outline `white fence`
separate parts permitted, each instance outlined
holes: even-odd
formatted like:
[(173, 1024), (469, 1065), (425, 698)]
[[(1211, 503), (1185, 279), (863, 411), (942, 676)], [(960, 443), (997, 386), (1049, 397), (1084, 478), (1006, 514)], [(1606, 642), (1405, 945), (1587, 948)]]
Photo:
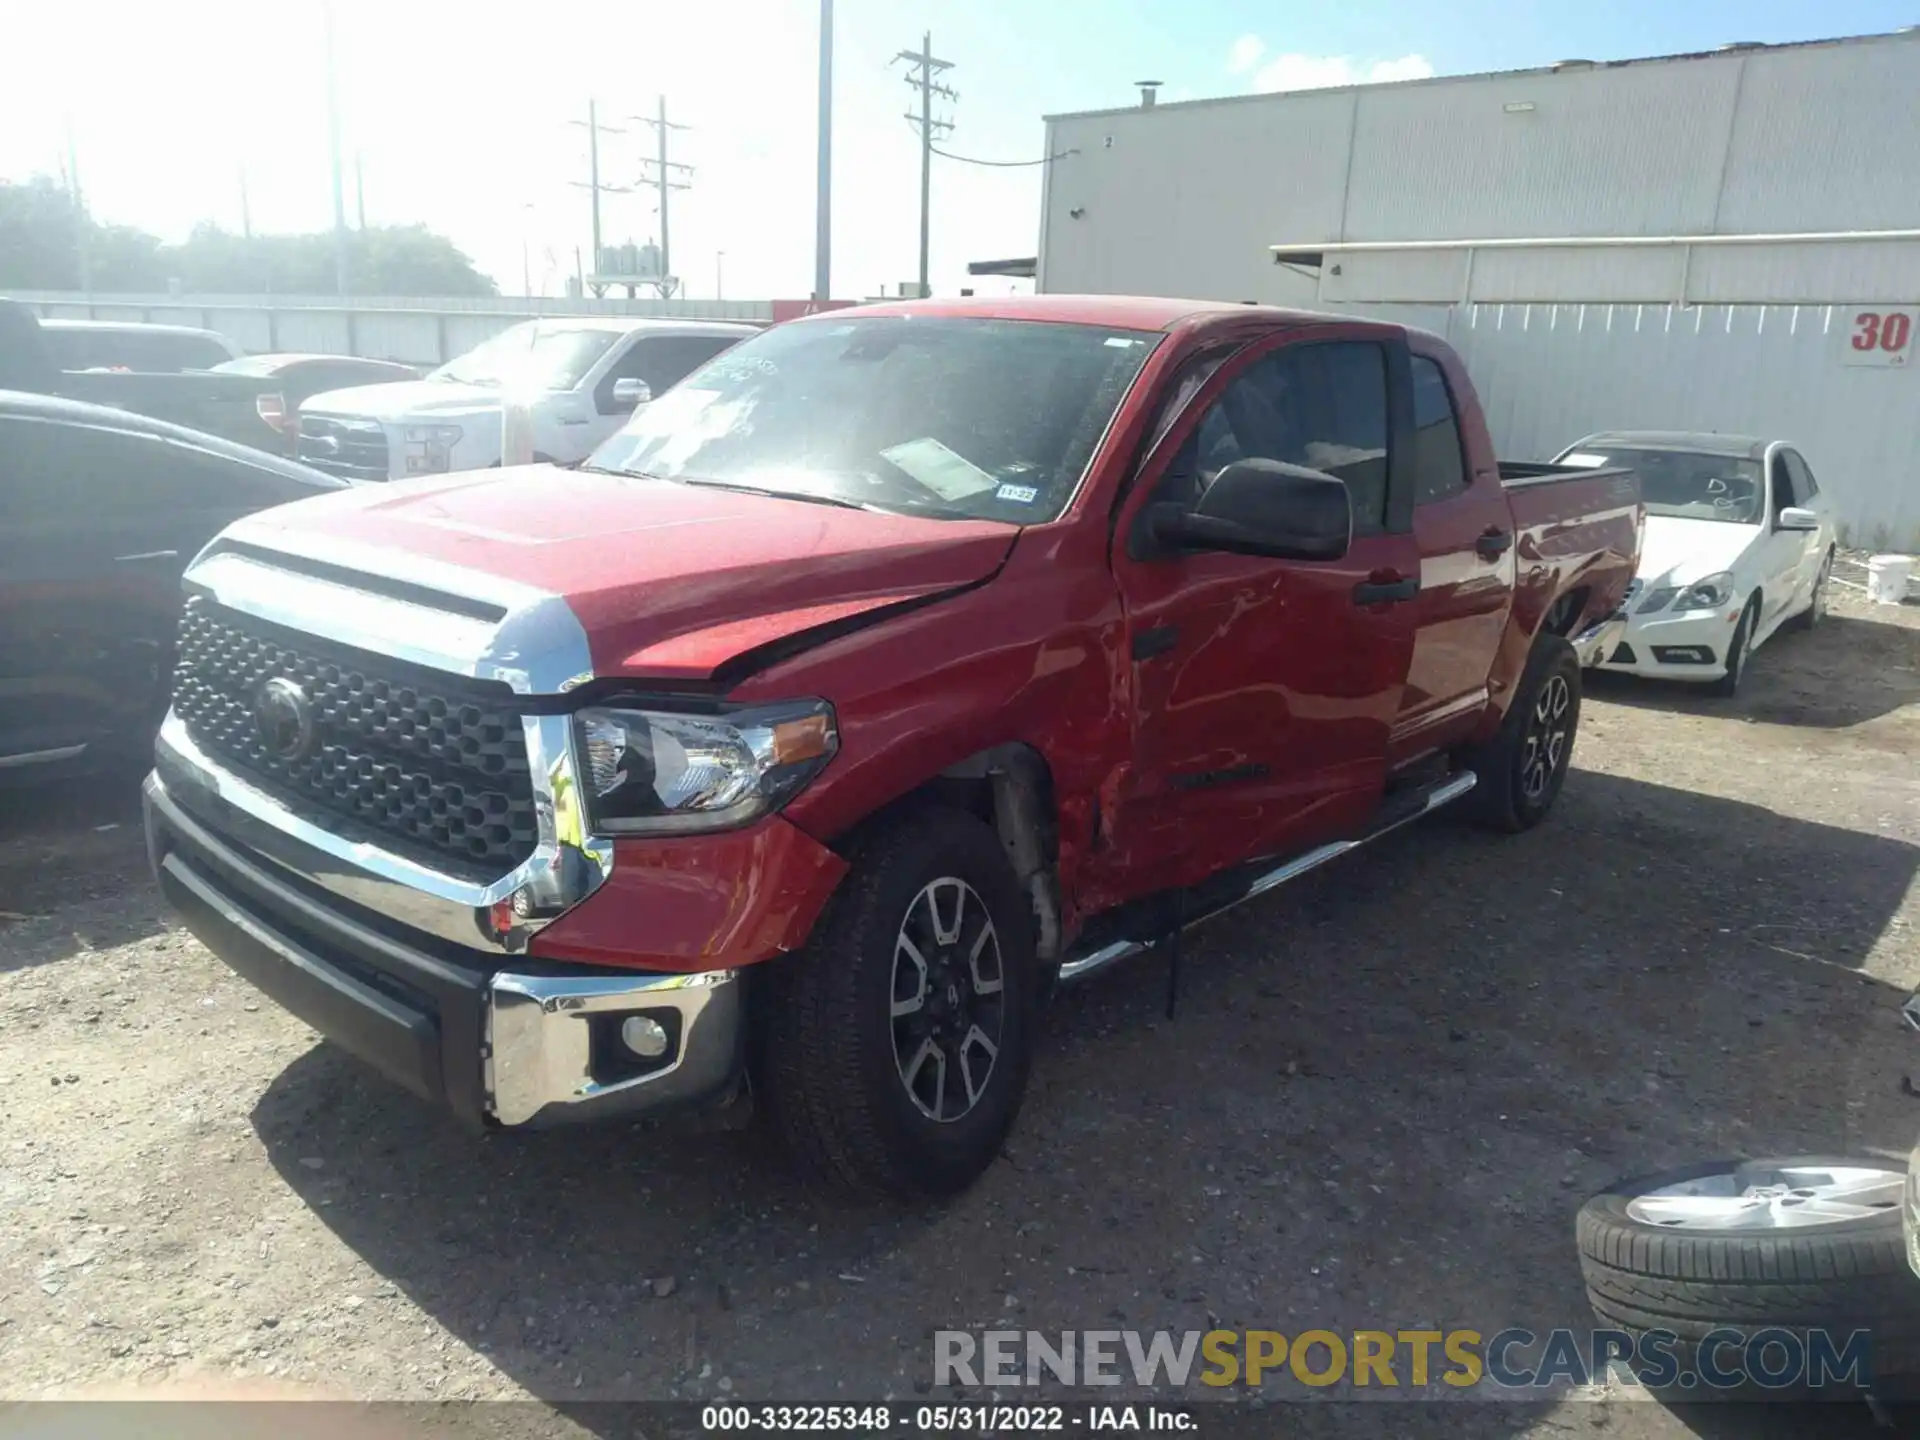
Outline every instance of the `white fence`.
[(1469, 307), (1357, 306), (1349, 308), (1439, 331), (1462, 352), (1485, 406), (1497, 451), (1507, 459), (1547, 459), (1586, 433), (1609, 428), (1705, 430), (1789, 439), (1803, 452), (1831, 505), (1844, 543), (1874, 550), (1920, 551), (1920, 362), (1907, 363), (1920, 345), (1920, 316), (1912, 309), (1854, 305), (1676, 306), (1649, 304), (1483, 304)]
[(225, 296), (83, 296), (70, 293), (12, 291), (7, 296), (32, 306), (45, 318), (86, 318), (184, 325), (220, 331), (251, 353), (286, 352), (349, 354), (432, 367), (465, 352), (512, 323), (540, 315), (620, 315), (761, 321), (772, 318), (771, 301), (742, 301), (590, 299), (330, 297)]

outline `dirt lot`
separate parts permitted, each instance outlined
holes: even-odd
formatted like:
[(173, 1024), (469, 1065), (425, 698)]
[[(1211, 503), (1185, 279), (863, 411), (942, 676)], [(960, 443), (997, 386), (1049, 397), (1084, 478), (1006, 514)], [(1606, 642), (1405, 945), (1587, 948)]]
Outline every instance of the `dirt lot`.
[[(1587, 1191), (1620, 1174), (1719, 1154), (1908, 1148), (1920, 1128), (1920, 1106), (1897, 1092), (1907, 1052), (1894, 1012), (1920, 971), (1920, 610), (1875, 611), (1842, 596), (1828, 629), (1768, 646), (1737, 703), (1616, 682), (1594, 684), (1565, 797), (1542, 831), (1509, 841), (1438, 821), (1204, 928), (1192, 946), (1178, 1019), (1163, 1019), (1164, 970), (1149, 959), (1062, 998), (1011, 1153), (974, 1192), (946, 1209), (908, 1214), (843, 1209), (798, 1195), (748, 1137), (594, 1132), (485, 1140), (464, 1136), (327, 1048), (170, 926), (145, 875), (135, 805), (110, 787), (8, 796), (0, 839), (0, 1324), (0, 1393), (21, 1396), (166, 1377), (268, 1375), (363, 1398), (534, 1398), (483, 1423), (541, 1435), (602, 1428), (584, 1399), (621, 1397), (906, 1398), (927, 1387), (933, 1327), (1476, 1327), (1588, 1324), (1571, 1241), (1572, 1211)], [(1621, 1399), (1535, 1409), (1459, 1404), (1393, 1411), (1393, 1434), (1678, 1436), (1712, 1423)], [(1293, 1430), (1332, 1427), (1337, 1407), (1296, 1406)]]

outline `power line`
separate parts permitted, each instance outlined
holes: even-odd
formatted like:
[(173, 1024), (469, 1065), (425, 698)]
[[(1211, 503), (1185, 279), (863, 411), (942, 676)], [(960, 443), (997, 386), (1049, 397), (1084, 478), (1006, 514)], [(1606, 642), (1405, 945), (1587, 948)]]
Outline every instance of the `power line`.
[(933, 142), (936, 132), (943, 137), (954, 129), (953, 121), (933, 119), (932, 102), (935, 94), (955, 103), (960, 98), (957, 92), (934, 79), (935, 75), (952, 68), (952, 63), (935, 57), (932, 51), (930, 32), (925, 32), (920, 52), (902, 51), (894, 57), (896, 61), (908, 61), (913, 72), (906, 76), (907, 83), (919, 92), (919, 115), (908, 112), (906, 118), (919, 129), (922, 154), (920, 196), (920, 226), (918, 292), (922, 299), (929, 295), (930, 188)]
[(963, 156), (931, 146), (933, 154), (947, 159), (969, 164), (1000, 168), (1014, 168), (1048, 164), (1079, 153), (1076, 147), (1036, 159), (1015, 161), (986, 159)]

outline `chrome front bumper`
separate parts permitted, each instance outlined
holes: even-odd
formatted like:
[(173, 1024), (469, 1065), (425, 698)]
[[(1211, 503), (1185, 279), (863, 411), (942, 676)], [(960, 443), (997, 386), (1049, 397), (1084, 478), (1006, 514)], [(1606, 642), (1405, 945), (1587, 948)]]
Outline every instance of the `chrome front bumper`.
[[(557, 1121), (588, 1120), (696, 1102), (725, 1093), (740, 1070), (742, 1019), (738, 971), (717, 971), (691, 974), (615, 976), (495, 974), (490, 982), (485, 1054), (490, 1117), (502, 1126), (538, 1125)], [(670, 1047), (656, 1066), (618, 1063), (618, 1028), (633, 1014), (657, 1019), (669, 1035)]]
[[(198, 939), (256, 988), (352, 1055), (470, 1125), (520, 1127), (620, 1117), (732, 1098), (743, 1069), (743, 988), (735, 970), (682, 974), (546, 965), (518, 958), (506, 969), (498, 952), (454, 945), (407, 926), (390, 911), (368, 909), (315, 882), (321, 856), (308, 856), (306, 870), (285, 835), (272, 855), (237, 841), (229, 823), (243, 817), (201, 790), (174, 791), (158, 771), (144, 786), (147, 849), (162, 890)], [(646, 1061), (621, 1045), (621, 1023), (636, 1014), (657, 1020), (671, 1041), (662, 1056)]]

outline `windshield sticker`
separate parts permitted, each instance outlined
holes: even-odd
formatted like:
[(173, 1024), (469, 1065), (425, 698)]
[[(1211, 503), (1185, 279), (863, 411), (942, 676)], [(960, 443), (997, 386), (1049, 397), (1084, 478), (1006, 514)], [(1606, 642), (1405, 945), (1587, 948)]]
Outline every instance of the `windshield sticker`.
[(1133, 348), (1141, 344), (1140, 340), (1133, 338), (1117, 336), (1105, 338), (1104, 345), (1113, 348)]
[(897, 445), (880, 452), (882, 456), (918, 482), (948, 501), (957, 501), (996, 489), (996, 479), (931, 436)]
[(1037, 487), (1011, 484), (1001, 484), (995, 492), (995, 498), (1002, 501), (1009, 501), (1024, 504), (1033, 504), (1037, 499), (1039, 493)]
[(1583, 452), (1566, 454), (1561, 463), (1567, 466), (1586, 468), (1597, 468), (1605, 466), (1607, 462), (1606, 456)]

